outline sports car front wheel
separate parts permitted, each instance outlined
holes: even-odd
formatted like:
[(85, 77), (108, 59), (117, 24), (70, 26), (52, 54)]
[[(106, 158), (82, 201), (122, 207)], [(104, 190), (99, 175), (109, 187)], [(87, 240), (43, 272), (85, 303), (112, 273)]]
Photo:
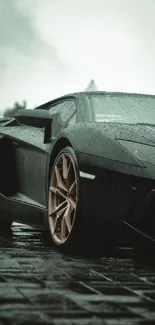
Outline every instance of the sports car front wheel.
[(77, 159), (73, 149), (70, 147), (66, 147), (56, 157), (52, 167), (50, 179), (49, 191), (48, 215), (50, 232), (54, 243), (58, 246), (65, 246), (71, 243), (75, 238), (77, 234), (78, 214), (78, 205), (79, 183), (79, 173)]

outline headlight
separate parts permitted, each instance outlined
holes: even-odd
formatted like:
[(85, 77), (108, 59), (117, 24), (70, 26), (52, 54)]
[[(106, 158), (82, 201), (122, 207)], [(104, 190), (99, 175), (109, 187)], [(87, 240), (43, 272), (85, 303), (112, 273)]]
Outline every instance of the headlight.
[(117, 139), (117, 143), (118, 142), (137, 158), (137, 159), (148, 162), (148, 163), (155, 164), (155, 146), (152, 146), (140, 143), (130, 141), (122, 140)]

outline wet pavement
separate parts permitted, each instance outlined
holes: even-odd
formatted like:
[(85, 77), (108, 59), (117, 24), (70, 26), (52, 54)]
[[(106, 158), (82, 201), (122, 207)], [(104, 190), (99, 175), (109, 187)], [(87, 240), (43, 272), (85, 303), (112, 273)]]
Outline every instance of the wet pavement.
[(17, 325), (33, 324), (74, 325), (78, 324), (85, 325), (103, 325), (155, 324), (155, 267), (154, 256), (147, 253), (147, 258), (137, 254), (133, 254), (133, 250), (118, 250), (110, 256), (103, 257), (102, 252), (92, 251), (71, 255), (59, 252), (49, 244), (49, 238), (43, 235), (41, 230), (25, 225), (14, 223), (10, 230), (0, 232), (0, 325), (6, 325), (10, 324)]

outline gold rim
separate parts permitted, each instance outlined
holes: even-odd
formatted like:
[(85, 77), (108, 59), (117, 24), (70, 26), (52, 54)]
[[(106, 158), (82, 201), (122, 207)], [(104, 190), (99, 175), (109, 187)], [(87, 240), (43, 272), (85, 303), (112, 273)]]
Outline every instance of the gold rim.
[(54, 165), (52, 170), (49, 191), (49, 221), (50, 229), (54, 242), (59, 245), (63, 244), (66, 241), (70, 234), (72, 229), (75, 217), (76, 208), (77, 204), (77, 178), (74, 163), (72, 159), (69, 154), (65, 153), (60, 155)]

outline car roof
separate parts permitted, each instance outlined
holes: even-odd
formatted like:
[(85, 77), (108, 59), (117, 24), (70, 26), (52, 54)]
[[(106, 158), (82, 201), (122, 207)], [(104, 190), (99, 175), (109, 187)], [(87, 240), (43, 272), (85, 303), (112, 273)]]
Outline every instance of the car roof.
[(40, 109), (47, 108), (55, 103), (59, 101), (66, 100), (72, 98), (77, 98), (77, 99), (85, 96), (86, 97), (87, 97), (91, 95), (105, 95), (103, 94), (112, 95), (126, 95), (130, 96), (131, 95), (137, 97), (135, 96), (144, 97), (155, 97), (155, 95), (153, 94), (135, 93), (125, 92), (121, 92), (103, 91), (82, 91), (80, 92), (76, 92), (67, 94), (56, 98), (41, 105), (35, 108)]

